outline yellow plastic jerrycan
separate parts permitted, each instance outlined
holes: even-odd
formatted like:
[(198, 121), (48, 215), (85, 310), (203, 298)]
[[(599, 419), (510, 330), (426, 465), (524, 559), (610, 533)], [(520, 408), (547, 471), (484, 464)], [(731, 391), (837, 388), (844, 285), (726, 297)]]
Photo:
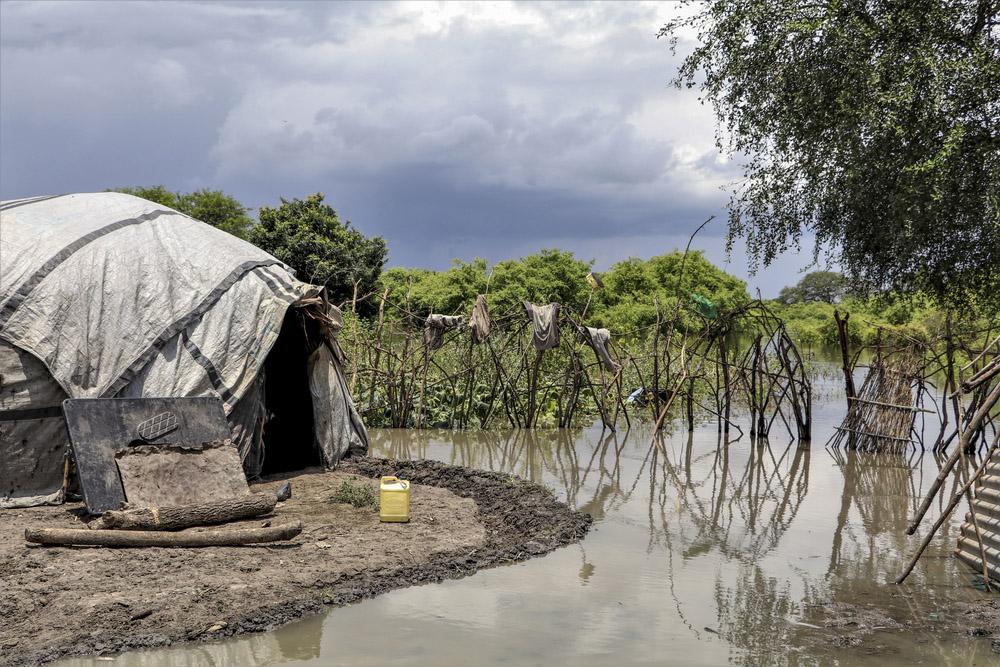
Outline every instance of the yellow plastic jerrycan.
[(380, 486), (380, 522), (408, 522), (410, 518), (409, 502), (410, 496), (410, 481), (401, 480), (394, 476), (382, 476)]

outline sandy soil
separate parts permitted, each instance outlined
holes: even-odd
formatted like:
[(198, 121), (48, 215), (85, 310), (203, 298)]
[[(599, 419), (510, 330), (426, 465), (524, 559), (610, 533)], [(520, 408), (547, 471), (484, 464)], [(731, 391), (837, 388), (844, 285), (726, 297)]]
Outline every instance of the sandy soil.
[[(543, 488), (508, 475), (471, 470), (432, 462), (395, 462), (368, 458), (345, 462), (337, 472), (314, 472), (290, 476), (294, 497), (278, 506), (271, 524), (302, 519), (306, 530), (291, 542), (231, 548), (175, 549), (109, 549), (93, 547), (45, 547), (29, 545), (22, 539), (25, 527), (83, 527), (81, 504), (0, 512), (0, 661), (0, 665), (39, 664), (67, 655), (113, 653), (132, 648), (158, 646), (266, 630), (331, 605), (342, 605), (399, 587), (465, 576), (485, 567), (526, 559), (581, 539), (590, 525), (590, 516), (570, 510)], [(334, 488), (347, 476), (374, 485), (380, 474), (394, 474), (413, 481), (410, 524), (381, 524), (375, 511), (330, 502)], [(253, 486), (255, 491), (278, 488), (280, 479)], [(230, 525), (237, 527), (260, 525), (264, 518)]]

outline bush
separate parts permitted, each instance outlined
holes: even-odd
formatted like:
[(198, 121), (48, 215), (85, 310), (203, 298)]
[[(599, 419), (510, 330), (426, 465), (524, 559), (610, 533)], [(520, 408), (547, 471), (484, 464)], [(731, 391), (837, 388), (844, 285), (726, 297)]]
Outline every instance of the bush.
[(335, 491), (331, 499), (334, 503), (342, 503), (349, 504), (356, 508), (362, 508), (369, 507), (377, 509), (379, 505), (378, 494), (370, 485), (352, 480), (346, 478)]
[[(261, 207), (259, 211), (259, 223), (250, 229), (248, 240), (293, 268), (299, 280), (326, 287), (329, 298), (335, 303), (346, 303), (374, 292), (387, 255), (385, 240), (378, 236), (366, 237), (347, 221), (342, 221), (333, 208), (323, 203), (324, 196), (318, 192), (303, 199), (282, 200), (279, 207)], [(359, 304), (373, 313), (377, 308), (372, 299)]]

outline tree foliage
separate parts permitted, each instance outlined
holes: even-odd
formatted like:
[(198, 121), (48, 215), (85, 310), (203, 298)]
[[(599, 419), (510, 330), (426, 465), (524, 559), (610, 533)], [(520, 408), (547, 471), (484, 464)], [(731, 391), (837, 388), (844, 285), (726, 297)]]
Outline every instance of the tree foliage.
[(777, 301), (786, 305), (807, 302), (823, 302), (831, 304), (838, 303), (846, 294), (848, 287), (847, 281), (841, 273), (829, 271), (817, 271), (808, 273), (794, 286), (785, 287), (780, 291)]
[[(248, 240), (295, 269), (298, 279), (311, 283), (325, 286), (332, 301), (339, 303), (350, 302), (356, 294), (359, 298), (374, 292), (387, 256), (386, 242), (380, 237), (366, 237), (347, 221), (341, 221), (334, 209), (323, 203), (324, 197), (320, 192), (301, 199), (282, 200), (279, 207), (260, 207), (259, 222), (250, 229)], [(360, 312), (370, 311), (376, 301), (371, 299), (359, 305)]]
[(580, 312), (586, 304), (590, 290), (585, 278), (593, 263), (579, 260), (569, 251), (554, 249), (544, 249), (519, 260), (508, 260), (497, 263), (494, 269), (491, 285), (490, 305), (501, 312), (517, 306), (523, 299), (538, 304), (556, 302)]
[(663, 321), (673, 315), (679, 296), (685, 309), (697, 307), (696, 300), (700, 297), (710, 300), (718, 310), (730, 310), (745, 304), (750, 300), (745, 283), (715, 266), (699, 251), (690, 251), (685, 262), (683, 252), (675, 251), (645, 260), (631, 258), (614, 264), (602, 277), (605, 287), (598, 294), (598, 301), (593, 310), (593, 318), (599, 324), (613, 328), (622, 333), (636, 331), (656, 323), (658, 306)]
[(190, 193), (173, 192), (161, 185), (146, 187), (130, 187), (120, 188), (116, 191), (136, 196), (171, 208), (241, 238), (246, 238), (253, 222), (248, 213), (248, 209), (235, 199), (221, 191), (204, 188)]
[[(701, 295), (723, 310), (739, 307), (749, 301), (745, 283), (711, 264), (700, 252), (690, 252), (685, 263), (681, 252), (672, 252), (646, 260), (631, 258), (615, 264), (602, 275), (603, 288), (593, 293), (586, 280), (593, 263), (579, 260), (570, 251), (546, 249), (519, 259), (498, 262), (491, 269), (484, 259), (476, 259), (471, 262), (457, 261), (446, 271), (402, 268), (391, 268), (382, 275), (382, 285), (389, 288), (391, 300), (419, 317), (430, 313), (469, 314), (477, 295), (487, 292), (490, 311), (497, 315), (519, 308), (522, 299), (541, 304), (557, 302), (580, 313), (587, 309), (587, 324), (607, 326), (616, 334), (638, 333), (656, 322), (657, 302), (664, 320), (670, 316), (678, 294), (693, 308), (692, 295)], [(684, 281), (679, 285), (682, 263), (684, 267)]]
[(441, 272), (424, 269), (395, 268), (387, 270), (382, 281), (390, 290), (393, 299), (416, 313), (468, 314), (478, 294), (489, 293), (489, 305), (494, 313), (504, 313), (518, 307), (525, 300), (540, 304), (555, 302), (581, 310), (586, 305), (589, 288), (584, 278), (590, 270), (590, 263), (577, 259), (572, 252), (550, 249), (545, 249), (520, 259), (500, 261), (490, 269), (486, 260), (477, 258), (471, 262), (455, 260), (451, 268)]
[(1000, 3), (990, 0), (914, 0), (907, 2), (844, 0), (805, 3), (798, 0), (713, 0), (698, 5), (693, 16), (668, 23), (661, 31), (677, 47), (681, 30), (697, 30), (699, 46), (683, 60), (675, 84), (700, 87), (713, 106), (719, 122), (718, 144), (744, 158), (744, 179), (730, 196), (730, 239), (744, 237), (752, 255), (765, 265), (810, 233), (816, 236), (815, 252), (834, 254), (858, 292), (923, 291), (940, 299), (1000, 301), (1000, 205)]
[(476, 295), (485, 291), (487, 280), (487, 264), (485, 260), (476, 259), (469, 263), (456, 259), (447, 271), (434, 271), (429, 269), (394, 267), (382, 273), (381, 282), (384, 288), (388, 288), (390, 301), (422, 316), (430, 313), (455, 314), (470, 309)]

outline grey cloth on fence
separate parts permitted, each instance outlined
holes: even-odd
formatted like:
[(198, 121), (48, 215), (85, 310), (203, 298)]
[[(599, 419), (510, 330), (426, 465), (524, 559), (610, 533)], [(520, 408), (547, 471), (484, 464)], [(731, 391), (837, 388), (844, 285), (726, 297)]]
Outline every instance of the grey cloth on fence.
[(478, 295), (473, 309), (469, 324), (472, 332), (472, 343), (477, 344), (485, 342), (489, 337), (491, 324), (485, 295)]
[(425, 345), (431, 350), (435, 350), (441, 347), (443, 343), (443, 338), (445, 330), (460, 326), (465, 319), (461, 316), (449, 316), (438, 314), (429, 314), (425, 321), (424, 338)]
[(559, 328), (558, 324), (559, 304), (551, 303), (545, 306), (537, 306), (524, 300), (523, 304), (533, 325), (533, 344), (535, 348), (539, 352), (559, 346)]
[(617, 372), (620, 367), (620, 365), (612, 359), (607, 349), (607, 345), (610, 343), (611, 337), (609, 330), (604, 328), (580, 327), (580, 331), (584, 336), (605, 368), (610, 372)]

